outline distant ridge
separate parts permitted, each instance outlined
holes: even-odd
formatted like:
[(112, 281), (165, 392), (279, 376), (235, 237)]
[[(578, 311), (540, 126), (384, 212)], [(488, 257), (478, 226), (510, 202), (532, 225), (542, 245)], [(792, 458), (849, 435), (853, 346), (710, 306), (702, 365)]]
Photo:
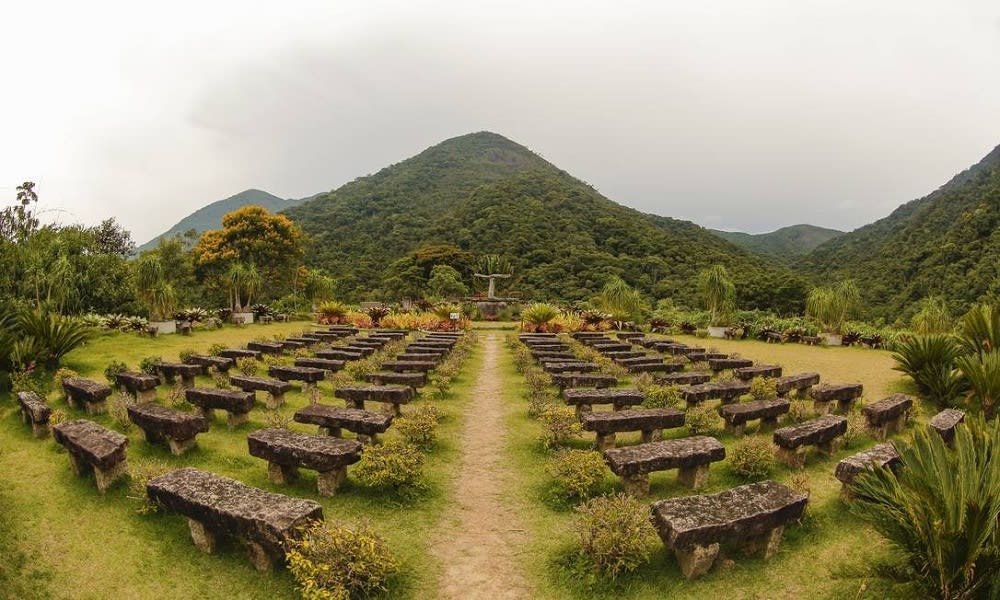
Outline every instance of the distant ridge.
[(807, 224), (799, 224), (781, 228), (772, 232), (760, 234), (751, 234), (740, 232), (729, 232), (709, 229), (709, 231), (753, 253), (778, 260), (784, 263), (790, 263), (793, 259), (806, 254), (818, 246), (844, 233), (840, 231)]

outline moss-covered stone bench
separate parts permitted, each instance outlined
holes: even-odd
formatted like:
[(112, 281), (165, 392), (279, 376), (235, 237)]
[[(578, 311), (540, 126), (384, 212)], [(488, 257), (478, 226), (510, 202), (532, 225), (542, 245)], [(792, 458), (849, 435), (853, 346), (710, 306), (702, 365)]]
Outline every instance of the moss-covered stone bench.
[(260, 359), (261, 355), (261, 352), (247, 349), (231, 348), (218, 351), (218, 356), (234, 360), (241, 358), (249, 358)]
[(328, 349), (318, 350), (314, 353), (317, 358), (329, 360), (335, 360), (348, 361), (361, 360), (365, 356), (360, 352), (350, 351), (338, 348), (332, 348)]
[(267, 354), (277, 356), (281, 355), (284, 351), (284, 345), (280, 342), (250, 341), (252, 342), (247, 343), (247, 349), (259, 352), (263, 354)]
[(572, 353), (573, 352), (565, 351), (532, 350), (532, 357), (537, 361), (541, 362), (546, 361), (550, 362), (567, 361), (575, 360), (577, 356)]
[(569, 347), (564, 343), (552, 340), (544, 339), (546, 340), (525, 340), (523, 343), (533, 350), (538, 351), (568, 351)]
[(54, 440), (68, 450), (72, 470), (75, 475), (82, 476), (93, 469), (98, 490), (103, 494), (112, 483), (128, 471), (127, 458), (127, 448), (130, 442), (127, 437), (88, 420), (81, 419), (57, 424), (52, 429)]
[(201, 374), (203, 370), (201, 366), (191, 364), (167, 362), (156, 363), (156, 370), (163, 378), (165, 383), (169, 384), (173, 384), (177, 376), (181, 376), (181, 385), (186, 388), (194, 386), (196, 377)]
[(442, 349), (448, 351), (452, 349), (456, 343), (456, 341), (437, 338), (422, 338), (410, 344), (411, 347), (430, 348)]
[(762, 400), (722, 405), (718, 410), (725, 423), (725, 428), (727, 432), (738, 436), (743, 434), (747, 422), (760, 419), (760, 431), (768, 431), (777, 427), (778, 417), (789, 412), (791, 403), (788, 399), (779, 399)]
[(198, 549), (211, 554), (217, 549), (217, 536), (226, 535), (242, 539), (248, 544), (252, 564), (262, 572), (284, 562), (285, 544), (299, 535), (299, 530), (311, 521), (323, 519), (322, 506), (315, 501), (289, 497), (254, 488), (237, 481), (187, 466), (152, 479), (147, 483), (147, 495), (154, 502), (187, 518), (193, 542)]
[(778, 446), (777, 459), (792, 468), (803, 468), (805, 461), (805, 453), (808, 446), (816, 446), (821, 453), (828, 455), (832, 455), (838, 447), (839, 439), (847, 430), (847, 419), (841, 416), (826, 415), (795, 425), (776, 430), (773, 434), (773, 441)]
[(662, 374), (654, 374), (653, 377), (654, 382), (661, 385), (697, 385), (709, 382), (713, 376), (710, 372), (700, 371), (690, 371), (686, 372), (682, 372)]
[(319, 496), (333, 496), (337, 488), (346, 478), (348, 465), (358, 462), (361, 457), (362, 443), (356, 440), (341, 439), (329, 436), (307, 435), (279, 428), (269, 428), (256, 431), (248, 436), (248, 448), (251, 455), (268, 461), (268, 480), (276, 484), (287, 484), (298, 478), (298, 469), (303, 468), (318, 471), (317, 485)]
[(805, 393), (814, 386), (819, 384), (820, 378), (820, 374), (813, 372), (807, 372), (792, 375), (782, 376), (775, 380), (776, 390), (779, 397), (785, 397), (790, 392), (794, 390), (798, 393)]
[(633, 349), (632, 345), (628, 343), (616, 342), (596, 342), (589, 344), (591, 348), (601, 353), (621, 351), (628, 351)]
[(753, 361), (749, 359), (729, 357), (725, 358), (708, 358), (708, 367), (714, 372), (720, 372), (726, 370), (753, 367)]
[(629, 373), (673, 373), (682, 372), (685, 367), (684, 363), (647, 360), (648, 361), (623, 365)]
[(63, 390), (69, 406), (73, 408), (84, 408), (89, 416), (107, 412), (106, 401), (112, 392), (111, 387), (103, 383), (80, 377), (70, 377), (63, 380)]
[(370, 383), (377, 385), (405, 385), (415, 389), (426, 385), (426, 373), (422, 372), (401, 372), (379, 371), (377, 372), (368, 374), (365, 379)]
[(678, 480), (692, 489), (698, 489), (707, 484), (709, 464), (723, 460), (726, 455), (725, 447), (715, 438), (704, 436), (690, 437), (661, 441), (604, 450), (604, 458), (610, 469), (623, 480), (626, 493), (634, 495), (646, 495), (649, 491), (649, 473), (678, 468)]
[(894, 470), (901, 464), (900, 458), (895, 448), (890, 443), (883, 443), (841, 460), (835, 468), (835, 476), (842, 484), (841, 494), (844, 499), (851, 499), (850, 487), (857, 475), (871, 468), (884, 467)]
[(192, 355), (185, 358), (183, 362), (187, 364), (197, 365), (201, 367), (203, 374), (207, 374), (210, 368), (214, 368), (220, 372), (226, 372), (235, 365), (234, 359), (221, 356), (199, 355)]
[(396, 361), (408, 361), (429, 362), (437, 364), (442, 360), (443, 356), (442, 354), (431, 353), (420, 351), (406, 351), (394, 357)]
[(345, 365), (345, 361), (341, 360), (321, 358), (317, 358), (299, 357), (294, 360), (294, 366), (321, 369), (325, 371), (334, 372), (342, 370)]
[(390, 341), (385, 339), (361, 338), (352, 339), (351, 345), (355, 346), (371, 348), (374, 352), (381, 349)]
[[(602, 353), (604, 356), (611, 359), (616, 362), (622, 360), (648, 358), (659, 358), (650, 355), (641, 350), (630, 350), (628, 351), (615, 351)], [(662, 357), (658, 359), (662, 362)]]
[(302, 335), (305, 337), (318, 340), (325, 343), (332, 343), (344, 337), (342, 334), (328, 331), (313, 331)]
[(320, 339), (312, 337), (302, 336), (287, 337), (283, 342), (286, 346), (286, 350), (289, 343), (296, 344), (295, 348), (309, 348), (317, 345), (322, 342)]
[(270, 409), (276, 409), (284, 404), (285, 400), (285, 394), (291, 390), (293, 386), (289, 383), (275, 378), (253, 376), (237, 375), (231, 375), (229, 379), (230, 384), (238, 388), (244, 392), (249, 392), (255, 395), (255, 391), (264, 391), (269, 395), (265, 401), (266, 407)]
[(765, 560), (771, 559), (778, 550), (785, 526), (801, 518), (807, 503), (807, 497), (777, 482), (764, 481), (732, 488), (719, 493), (673, 498), (656, 502), (652, 506), (652, 522), (664, 544), (674, 552), (682, 573), (689, 580), (710, 571), (722, 545), (742, 549), (745, 554), (762, 553)]
[(761, 377), (776, 378), (782, 376), (782, 367), (777, 365), (756, 365), (749, 367), (736, 368), (732, 371), (736, 378), (747, 381), (751, 380), (757, 377)]
[(295, 412), (293, 417), (296, 422), (318, 425), (320, 435), (328, 435), (334, 437), (342, 437), (342, 430), (346, 430), (355, 434), (361, 443), (376, 443), (379, 435), (385, 432), (392, 423), (394, 415), (390, 413), (380, 413), (354, 408), (344, 408), (321, 404), (312, 404)]
[(436, 363), (429, 361), (413, 361), (392, 360), (381, 363), (381, 369), (396, 372), (421, 372), (425, 373), (432, 370), (436, 367)]
[(825, 414), (831, 412), (832, 404), (836, 402), (836, 412), (845, 413), (849, 411), (854, 400), (859, 399), (863, 393), (863, 385), (859, 383), (839, 384), (831, 384), (827, 383), (813, 387), (810, 392), (810, 396), (813, 400), (816, 413)]
[(279, 343), (283, 351), (290, 351), (294, 352), (296, 350), (303, 349), (307, 346), (306, 342), (286, 338), (277, 343)]
[(286, 382), (295, 381), (303, 382), (307, 387), (314, 386), (325, 379), (326, 373), (325, 369), (297, 366), (271, 365), (268, 369), (268, 375), (272, 377)]
[(928, 423), (929, 427), (940, 435), (947, 445), (952, 446), (954, 442), (955, 430), (958, 424), (964, 421), (966, 413), (959, 409), (948, 408), (943, 410), (935, 415)]
[(359, 329), (355, 327), (343, 326), (338, 326), (334, 325), (328, 327), (328, 331), (339, 334), (343, 336), (350, 336), (359, 334)]
[(184, 393), (187, 401), (201, 410), (202, 415), (209, 423), (213, 420), (215, 410), (219, 409), (227, 411), (227, 424), (231, 429), (249, 421), (249, 411), (254, 407), (255, 395), (251, 392), (231, 390), (224, 390), (212, 388), (187, 388)]
[(115, 380), (118, 388), (124, 390), (135, 397), (141, 402), (149, 402), (155, 400), (156, 396), (156, 388), (160, 382), (158, 377), (146, 373), (127, 371), (115, 374)]
[(162, 406), (153, 402), (148, 402), (128, 406), (127, 410), (130, 421), (143, 431), (147, 442), (152, 444), (166, 442), (173, 455), (181, 455), (196, 444), (196, 434), (209, 431), (208, 421), (202, 416), (176, 410)]
[(863, 407), (862, 412), (867, 421), (868, 428), (877, 439), (883, 440), (889, 435), (903, 431), (913, 405), (913, 397), (898, 393)]
[(544, 371), (551, 374), (564, 373), (589, 373), (599, 370), (598, 364), (577, 360), (575, 361), (549, 362), (542, 362), (541, 365)]
[(613, 387), (618, 384), (618, 380), (615, 376), (602, 374), (590, 373), (555, 373), (551, 375), (552, 383), (564, 390), (568, 388), (596, 388), (600, 389)]
[(641, 443), (648, 443), (661, 440), (663, 429), (683, 427), (686, 413), (672, 408), (658, 408), (656, 409), (640, 409), (613, 411), (593, 411), (580, 413), (580, 419), (584, 430), (596, 432), (596, 445), (600, 451), (616, 447), (616, 433), (641, 431)]
[(576, 388), (564, 390), (562, 394), (566, 404), (575, 407), (578, 417), (583, 413), (592, 411), (593, 404), (612, 405), (613, 409), (617, 411), (641, 404), (644, 400), (644, 394), (638, 389), (613, 388), (597, 389)]
[(370, 401), (388, 404), (388, 408), (394, 415), (401, 415), (401, 406), (411, 401), (415, 395), (412, 387), (405, 385), (371, 385), (369, 386), (339, 386), (334, 393), (335, 397), (344, 399), (349, 407), (363, 410), (366, 402)]
[(750, 384), (744, 381), (733, 380), (729, 381), (713, 382), (688, 386), (680, 388), (680, 392), (690, 408), (708, 400), (718, 399), (725, 403), (731, 402), (750, 391)]
[(31, 424), (33, 435), (38, 438), (46, 437), (49, 433), (49, 420), (51, 416), (52, 410), (38, 394), (33, 391), (21, 391), (17, 393), (17, 399), (24, 424)]

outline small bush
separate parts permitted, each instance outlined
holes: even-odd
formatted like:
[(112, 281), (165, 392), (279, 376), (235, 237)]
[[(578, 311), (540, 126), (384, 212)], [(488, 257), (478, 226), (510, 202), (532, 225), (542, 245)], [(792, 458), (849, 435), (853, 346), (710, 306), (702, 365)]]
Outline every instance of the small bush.
[(347, 362), (343, 370), (346, 374), (356, 381), (365, 381), (367, 375), (374, 373), (378, 371), (379, 365), (370, 358)]
[(688, 409), (686, 413), (685, 423), (692, 435), (704, 435), (717, 432), (721, 429), (722, 421), (716, 410), (706, 405), (702, 404)]
[(179, 353), (179, 358), (180, 362), (185, 363), (192, 356), (196, 355), (198, 353), (191, 348), (182, 349)]
[(168, 404), (174, 409), (184, 411), (189, 411), (194, 407), (186, 400), (185, 389), (182, 384), (179, 382), (174, 384), (168, 392), (167, 397)]
[(852, 410), (846, 415), (847, 421), (847, 430), (841, 438), (841, 442), (844, 448), (851, 448), (857, 445), (861, 438), (867, 436), (867, 421), (859, 410)]
[(104, 371), (104, 375), (109, 383), (113, 386), (117, 384), (117, 374), (128, 370), (128, 365), (121, 361), (111, 361)]
[(528, 415), (532, 418), (538, 419), (547, 410), (554, 405), (557, 399), (552, 391), (548, 390), (543, 390), (537, 392), (531, 391), (528, 395)]
[(648, 560), (650, 545), (655, 536), (649, 521), (649, 508), (646, 504), (626, 494), (620, 494), (595, 498), (576, 508), (577, 515), (573, 527), (581, 543), (581, 551), (593, 564), (598, 571), (615, 579), (620, 573), (633, 571)]
[(142, 359), (139, 364), (139, 368), (141, 372), (152, 375), (156, 375), (158, 366), (163, 362), (162, 358), (158, 356), (149, 356)]
[(424, 455), (414, 445), (404, 442), (390, 441), (382, 444), (366, 446), (363, 451), (361, 459), (352, 469), (354, 476), (366, 486), (374, 488), (390, 488), (396, 490), (411, 489), (419, 489), (422, 485)]
[(80, 376), (77, 372), (71, 369), (65, 368), (59, 368), (53, 376), (53, 385), (58, 390), (62, 390), (64, 380), (73, 377)]
[(218, 356), (221, 352), (227, 348), (227, 346), (223, 344), (219, 343), (211, 344), (207, 350), (208, 354), (214, 356)]
[(791, 400), (789, 411), (787, 412), (788, 420), (792, 423), (801, 423), (814, 417), (815, 415), (815, 411), (811, 402), (807, 400)]
[(554, 449), (563, 446), (569, 439), (581, 436), (582, 427), (572, 407), (559, 405), (550, 405), (540, 416), (543, 426), (543, 434), (541, 440), (546, 449)]
[(596, 494), (603, 483), (607, 468), (600, 453), (593, 450), (561, 450), (548, 466), (547, 470), (550, 476), (555, 479), (556, 487), (555, 492), (560, 498), (575, 499), (586, 499)]
[(367, 597), (386, 590), (387, 579), (398, 570), (399, 566), (386, 544), (366, 523), (353, 528), (316, 521), (303, 529), (301, 538), (289, 541), (286, 556), (289, 570), (296, 581), (302, 597), (307, 600), (345, 600), (358, 597)]
[(756, 377), (751, 381), (750, 388), (750, 394), (753, 400), (758, 401), (770, 400), (777, 397), (777, 383), (775, 379), (768, 377)]
[(217, 389), (227, 390), (232, 388), (227, 374), (218, 370), (216, 367), (209, 367), (208, 372), (213, 381), (214, 384)]
[(668, 385), (647, 385), (642, 390), (644, 397), (642, 407), (647, 408), (666, 408), (679, 406), (683, 400), (678, 386)]
[(26, 391), (34, 392), (44, 399), (46, 397), (51, 388), (51, 380), (43, 376), (42, 372), (37, 370), (29, 371), (16, 370), (10, 373), (11, 389), (13, 395), (19, 392)]
[(771, 472), (775, 463), (775, 447), (769, 439), (759, 436), (751, 436), (743, 439), (736, 443), (729, 456), (732, 469), (739, 477), (751, 481), (757, 481), (766, 478)]
[(290, 429), (293, 419), (291, 415), (279, 412), (280, 411), (271, 411), (266, 413), (265, 414), (264, 421), (269, 428)]
[(403, 438), (407, 442), (425, 451), (433, 447), (437, 437), (437, 429), (441, 416), (440, 410), (430, 405), (425, 405), (394, 421), (393, 427)]
[(147, 485), (150, 480), (170, 471), (174, 468), (165, 463), (154, 461), (143, 461), (129, 461), (129, 485), (126, 497), (137, 503), (136, 511), (140, 514), (149, 514), (155, 512), (159, 509), (159, 505), (147, 496)]
[(122, 391), (115, 398), (111, 400), (108, 411), (114, 422), (117, 423), (126, 433), (130, 430), (132, 426), (127, 410), (128, 407), (136, 404), (136, 399), (129, 393)]
[(49, 422), (50, 428), (60, 423), (65, 422), (69, 419), (68, 415), (64, 410), (60, 409), (54, 409), (51, 413), (49, 418)]
[(249, 357), (241, 357), (236, 359), (235, 366), (239, 372), (246, 376), (254, 376), (258, 373), (260, 365), (257, 359), (247, 356)]

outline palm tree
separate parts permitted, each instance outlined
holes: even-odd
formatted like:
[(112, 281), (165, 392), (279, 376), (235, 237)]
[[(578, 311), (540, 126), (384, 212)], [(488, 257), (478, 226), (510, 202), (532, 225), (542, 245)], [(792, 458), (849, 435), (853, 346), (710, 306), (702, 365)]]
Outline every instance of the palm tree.
[(173, 311), (176, 304), (176, 295), (172, 285), (165, 280), (163, 265), (158, 257), (146, 255), (133, 262), (138, 299), (148, 308), (151, 321), (162, 321)]
[(601, 310), (611, 314), (613, 319), (617, 321), (633, 321), (637, 319), (642, 311), (644, 304), (640, 293), (629, 285), (621, 278), (613, 275), (604, 286), (597, 302)]
[(722, 326), (730, 311), (734, 308), (735, 286), (730, 278), (726, 269), (723, 265), (716, 264), (700, 273), (698, 279), (698, 284), (704, 307), (710, 312), (710, 325), (715, 326)]
[(806, 304), (806, 314), (818, 321), (823, 331), (832, 334), (839, 335), (847, 319), (860, 305), (860, 293), (853, 280), (845, 280), (836, 286), (830, 287), (818, 287), (813, 289), (808, 296)]

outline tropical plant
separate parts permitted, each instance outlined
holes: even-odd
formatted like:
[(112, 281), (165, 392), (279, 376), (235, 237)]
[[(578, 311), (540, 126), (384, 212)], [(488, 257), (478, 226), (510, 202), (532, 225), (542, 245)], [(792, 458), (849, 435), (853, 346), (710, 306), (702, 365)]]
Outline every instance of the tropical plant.
[(613, 275), (605, 284), (596, 302), (601, 309), (611, 315), (612, 320), (625, 321), (639, 321), (645, 308), (645, 303), (640, 293), (634, 288), (630, 286), (621, 278)]
[(339, 324), (344, 323), (347, 315), (350, 311), (350, 307), (341, 302), (331, 300), (322, 303), (317, 307), (318, 319), (321, 324)]
[(253, 297), (260, 290), (262, 283), (261, 276), (254, 263), (243, 264), (238, 262), (231, 264), (226, 273), (226, 278), (230, 299), (230, 305), (234, 312), (243, 312), (243, 299), (249, 306)]
[(956, 359), (955, 363), (968, 387), (968, 401), (976, 404), (981, 408), (986, 418), (992, 418), (995, 414), (998, 402), (1000, 402), (1000, 352), (990, 352), (980, 356), (975, 354), (962, 356)]
[(806, 303), (806, 314), (817, 321), (825, 332), (836, 334), (841, 333), (845, 322), (851, 314), (860, 307), (860, 293), (855, 283), (851, 280), (844, 280), (835, 286), (827, 287), (816, 287), (809, 293)]
[(19, 355), (18, 360), (43, 364), (48, 368), (55, 368), (63, 356), (90, 339), (94, 330), (78, 319), (42, 310), (21, 309), (13, 321), (7, 320), (8, 326), (13, 326), (8, 330), (19, 340), (10, 346), (12, 360), (16, 350)]
[(922, 393), (927, 394), (938, 406), (946, 406), (961, 393), (961, 383), (958, 376), (954, 371), (956, 360), (961, 353), (961, 348), (950, 335), (938, 334), (914, 336), (897, 343), (896, 352), (892, 355), (897, 364), (892, 368), (911, 377)]
[(559, 315), (559, 310), (551, 305), (543, 303), (536, 303), (522, 311), (521, 315), (523, 323), (527, 325), (526, 330), (543, 332), (547, 330), (548, 325)]
[(704, 306), (710, 313), (710, 326), (723, 326), (727, 324), (729, 313), (734, 309), (735, 291), (735, 286), (726, 269), (723, 265), (716, 264), (702, 271), (698, 277), (698, 289)]
[(167, 281), (162, 263), (156, 255), (145, 255), (133, 261), (132, 266), (135, 277), (137, 298), (147, 308), (151, 321), (163, 321), (174, 312), (177, 300), (176, 293), (172, 285)]
[(964, 353), (980, 355), (1000, 350), (1000, 309), (988, 304), (981, 304), (973, 307), (960, 319), (958, 327), (958, 342)]
[(389, 307), (382, 305), (377, 306), (372, 306), (364, 310), (365, 314), (371, 319), (373, 326), (378, 327), (383, 319), (391, 313), (391, 309)]
[(918, 310), (911, 319), (911, 327), (915, 333), (923, 335), (930, 334), (939, 334), (950, 333), (954, 327), (954, 322), (949, 312), (945, 299), (940, 296), (929, 296), (922, 299), (918, 304)]

